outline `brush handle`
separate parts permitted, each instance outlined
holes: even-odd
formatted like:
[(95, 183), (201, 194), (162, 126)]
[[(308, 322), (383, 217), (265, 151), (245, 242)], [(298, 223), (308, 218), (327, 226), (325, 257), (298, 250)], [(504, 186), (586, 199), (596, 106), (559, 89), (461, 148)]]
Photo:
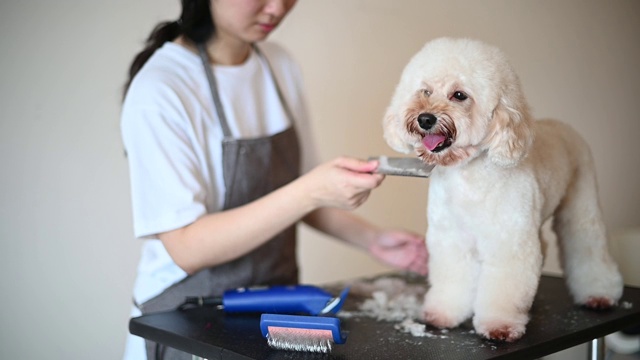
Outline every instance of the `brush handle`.
[(329, 293), (317, 287), (308, 285), (297, 285), (295, 286), (284, 286), (243, 288), (226, 291), (223, 296), (223, 306), (225, 311), (230, 313), (247, 312), (274, 313), (279, 314), (295, 314), (318, 315), (334, 297)]

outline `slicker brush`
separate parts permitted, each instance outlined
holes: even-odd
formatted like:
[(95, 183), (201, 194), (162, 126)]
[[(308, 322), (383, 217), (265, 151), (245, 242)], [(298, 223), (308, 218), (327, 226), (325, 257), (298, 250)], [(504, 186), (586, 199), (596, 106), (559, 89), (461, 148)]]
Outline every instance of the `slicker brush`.
[(283, 350), (322, 353), (327, 353), (331, 352), (333, 344), (343, 344), (346, 340), (346, 335), (340, 330), (340, 319), (332, 317), (322, 317), (291, 315), (263, 314), (261, 317), (260, 325), (263, 336), (267, 339), (268, 345), (274, 349)]

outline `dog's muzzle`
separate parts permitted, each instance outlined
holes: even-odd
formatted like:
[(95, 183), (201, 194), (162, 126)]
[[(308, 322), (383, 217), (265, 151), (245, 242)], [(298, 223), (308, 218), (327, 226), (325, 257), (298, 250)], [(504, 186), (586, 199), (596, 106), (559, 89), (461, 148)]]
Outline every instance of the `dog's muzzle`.
[(433, 131), (433, 128), (439, 120), (433, 113), (422, 113), (418, 115), (417, 120), (419, 127), (428, 132), (423, 136), (422, 143), (430, 152), (437, 153), (451, 146), (452, 142), (452, 138), (448, 134), (437, 131)]

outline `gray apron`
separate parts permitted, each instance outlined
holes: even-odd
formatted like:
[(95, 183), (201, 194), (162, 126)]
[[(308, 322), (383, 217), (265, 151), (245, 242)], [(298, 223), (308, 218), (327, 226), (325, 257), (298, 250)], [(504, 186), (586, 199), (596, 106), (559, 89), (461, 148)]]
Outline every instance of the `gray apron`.
[[(223, 210), (231, 209), (251, 202), (298, 178), (300, 171), (300, 154), (298, 140), (293, 126), (281, 132), (271, 136), (247, 139), (233, 139), (219, 98), (216, 80), (210, 65), (207, 54), (203, 47), (199, 47), (200, 53), (210, 86), (214, 103), (224, 136), (222, 147), (223, 174), (226, 192)], [(298, 284), (298, 270), (296, 258), (296, 228), (294, 224), (261, 246), (240, 258), (225, 264), (202, 270), (173, 285), (157, 296), (138, 306), (143, 314), (174, 309), (184, 302), (186, 296), (218, 296), (228, 289), (256, 285)], [(153, 342), (146, 340), (147, 359), (191, 359), (192, 355), (168, 347), (160, 346)], [(292, 115), (281, 92), (273, 71), (265, 56), (254, 45), (254, 50), (266, 65), (281, 102), (292, 124), (294, 123)]]

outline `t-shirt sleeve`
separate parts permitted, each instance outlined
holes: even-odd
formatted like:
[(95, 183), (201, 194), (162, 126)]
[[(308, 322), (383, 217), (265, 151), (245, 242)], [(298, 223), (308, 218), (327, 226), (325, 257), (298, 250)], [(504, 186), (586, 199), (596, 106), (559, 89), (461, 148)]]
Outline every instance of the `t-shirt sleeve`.
[(136, 237), (147, 238), (155, 238), (158, 233), (178, 229), (191, 223), (206, 213), (205, 198), (207, 194), (196, 153), (193, 148), (193, 134), (187, 114), (181, 109), (179, 98), (166, 90), (164, 94), (156, 89), (147, 89), (143, 88), (130, 89), (123, 107), (121, 121), (122, 136), (129, 164), (134, 232)]

